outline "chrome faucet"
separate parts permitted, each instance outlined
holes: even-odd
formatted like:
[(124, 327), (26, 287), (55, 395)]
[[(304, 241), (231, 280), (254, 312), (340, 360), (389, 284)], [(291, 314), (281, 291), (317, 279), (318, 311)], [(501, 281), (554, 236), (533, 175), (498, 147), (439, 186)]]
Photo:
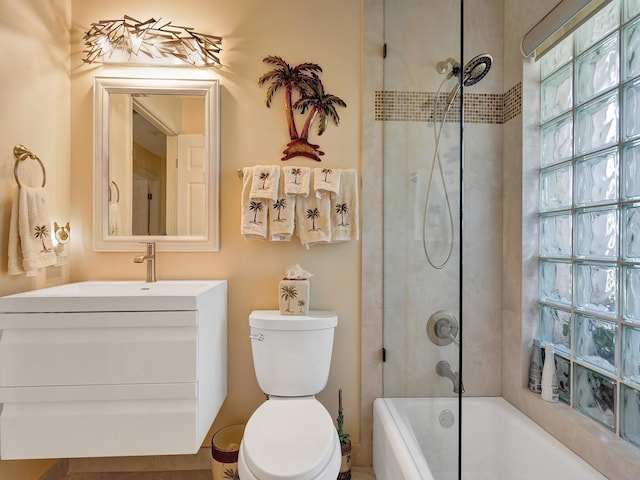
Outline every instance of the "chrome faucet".
[(146, 280), (147, 283), (156, 282), (155, 253), (155, 243), (147, 243), (147, 250), (145, 255), (139, 255), (134, 258), (134, 263), (143, 263), (146, 259), (147, 263)]
[(459, 375), (459, 372), (452, 372), (450, 365), (447, 361), (441, 360), (436, 365), (436, 372), (439, 376), (449, 378), (453, 383), (453, 390), (455, 394), (461, 393), (465, 393), (464, 387)]

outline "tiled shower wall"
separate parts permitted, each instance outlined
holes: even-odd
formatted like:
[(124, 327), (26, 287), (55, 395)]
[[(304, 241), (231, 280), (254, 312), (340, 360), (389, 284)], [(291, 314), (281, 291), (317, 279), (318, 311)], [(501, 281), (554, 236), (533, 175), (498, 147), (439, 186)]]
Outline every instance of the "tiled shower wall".
[[(434, 122), (433, 113), (435, 109), (437, 113), (436, 121), (441, 121), (449, 92), (445, 93), (410, 91), (375, 91), (375, 121)], [(465, 123), (503, 124), (521, 113), (522, 107), (522, 84), (520, 82), (503, 94), (475, 93), (464, 93), (465, 113)], [(446, 116), (446, 122), (460, 122), (460, 109), (459, 100), (455, 100)]]

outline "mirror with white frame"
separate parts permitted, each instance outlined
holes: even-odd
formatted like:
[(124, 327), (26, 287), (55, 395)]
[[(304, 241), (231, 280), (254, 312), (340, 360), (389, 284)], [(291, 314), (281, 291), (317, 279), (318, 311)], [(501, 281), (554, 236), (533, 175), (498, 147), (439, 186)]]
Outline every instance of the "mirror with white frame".
[(94, 248), (98, 251), (140, 251), (140, 243), (155, 242), (160, 251), (219, 251), (219, 81), (215, 80), (102, 77), (94, 77)]

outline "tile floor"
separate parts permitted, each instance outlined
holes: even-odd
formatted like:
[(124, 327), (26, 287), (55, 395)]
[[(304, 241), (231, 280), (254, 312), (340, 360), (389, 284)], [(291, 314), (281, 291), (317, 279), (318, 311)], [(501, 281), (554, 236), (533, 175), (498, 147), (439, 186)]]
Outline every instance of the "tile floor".
[[(66, 480), (211, 480), (211, 472), (207, 470), (193, 471), (143, 472), (121, 472), (107, 473), (83, 472), (69, 473), (63, 478)], [(354, 467), (352, 470), (352, 480), (376, 480), (373, 471), (370, 467)]]

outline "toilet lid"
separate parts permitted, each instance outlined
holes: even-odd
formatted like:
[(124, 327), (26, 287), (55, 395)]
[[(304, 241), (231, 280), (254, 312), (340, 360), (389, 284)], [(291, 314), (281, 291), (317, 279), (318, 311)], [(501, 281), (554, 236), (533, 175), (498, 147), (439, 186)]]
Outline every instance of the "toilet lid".
[(315, 398), (276, 399), (272, 398), (261, 405), (251, 417), (246, 426), (242, 442), (243, 455), (247, 465), (252, 473), (261, 480), (279, 480), (283, 479), (308, 480), (314, 478), (329, 462), (338, 442), (337, 433), (329, 413)]

